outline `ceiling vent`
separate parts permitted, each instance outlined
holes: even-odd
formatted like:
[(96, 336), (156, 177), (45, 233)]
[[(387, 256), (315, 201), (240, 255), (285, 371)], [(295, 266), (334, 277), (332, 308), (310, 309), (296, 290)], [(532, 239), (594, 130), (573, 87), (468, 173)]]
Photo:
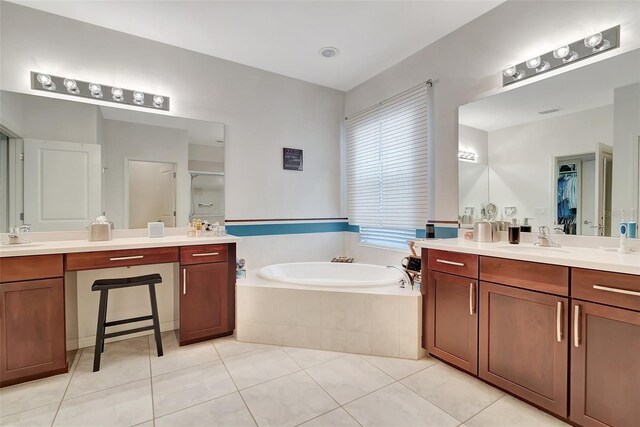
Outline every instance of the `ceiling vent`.
[(562, 108), (558, 107), (557, 108), (553, 108), (548, 110), (540, 111), (539, 110), (538, 114), (543, 115), (554, 113), (562, 111)]

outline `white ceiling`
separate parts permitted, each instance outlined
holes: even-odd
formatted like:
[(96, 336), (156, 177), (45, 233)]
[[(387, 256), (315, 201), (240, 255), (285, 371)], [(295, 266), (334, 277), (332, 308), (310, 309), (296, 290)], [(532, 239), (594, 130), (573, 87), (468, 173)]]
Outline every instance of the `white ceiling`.
[[(459, 123), (468, 126), (487, 131), (491, 131), (517, 125), (560, 116), (612, 104), (614, 88), (640, 82), (640, 48), (632, 51), (549, 78), (467, 104), (459, 108)], [(561, 107), (559, 112), (543, 115), (538, 112)]]
[[(280, 1), (167, 1), (153, 0), (131, 1), (45, 1), (15, 0), (19, 4), (93, 24), (236, 62), (340, 90), (349, 90), (500, 4), (504, 0), (410, 1)], [(324, 46), (332, 46), (341, 50), (339, 56), (329, 59), (321, 57), (317, 51)]]

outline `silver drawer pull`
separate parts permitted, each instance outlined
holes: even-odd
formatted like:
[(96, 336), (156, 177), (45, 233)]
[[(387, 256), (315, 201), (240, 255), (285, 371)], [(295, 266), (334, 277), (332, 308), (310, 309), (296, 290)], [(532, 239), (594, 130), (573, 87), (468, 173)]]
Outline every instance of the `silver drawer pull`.
[(562, 342), (562, 320), (563, 306), (562, 302), (557, 302), (556, 325), (556, 337), (558, 342)]
[(473, 315), (475, 312), (475, 300), (474, 283), (470, 283), (469, 286), (469, 307), (470, 315)]
[(464, 267), (465, 265), (466, 264), (462, 263), (450, 261), (440, 259), (436, 259), (436, 262), (455, 266)]
[(186, 293), (186, 269), (183, 269), (183, 295), (187, 294)]
[(137, 256), (118, 257), (116, 257), (110, 258), (110, 261), (120, 261), (127, 260), (140, 259), (144, 258), (144, 255), (139, 255)]
[(213, 256), (219, 255), (218, 251), (213, 253), (195, 253), (191, 255), (194, 257)]
[(623, 289), (613, 288), (605, 286), (597, 285), (593, 285), (593, 289), (599, 290), (616, 293), (635, 296), (640, 296), (640, 292)]
[(574, 309), (574, 345), (576, 348), (580, 347), (580, 336), (579, 332), (580, 314), (580, 306), (575, 304)]

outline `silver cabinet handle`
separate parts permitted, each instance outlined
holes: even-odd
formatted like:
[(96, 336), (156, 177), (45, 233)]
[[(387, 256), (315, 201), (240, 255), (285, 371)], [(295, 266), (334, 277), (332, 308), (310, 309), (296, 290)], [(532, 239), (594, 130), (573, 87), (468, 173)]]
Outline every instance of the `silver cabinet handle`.
[(574, 345), (577, 349), (580, 345), (580, 336), (579, 332), (580, 314), (580, 306), (575, 304), (574, 309)]
[(562, 342), (562, 319), (563, 307), (563, 303), (559, 301), (558, 303), (557, 301), (556, 326), (556, 338), (558, 342)]
[(609, 292), (622, 294), (636, 296), (640, 296), (640, 292), (623, 289), (613, 288), (605, 286), (597, 285), (593, 285), (593, 289), (605, 291)]
[(436, 259), (436, 262), (455, 266), (464, 267), (465, 265), (466, 264), (462, 263), (450, 261), (440, 259)]
[(215, 253), (195, 253), (191, 255), (194, 257), (198, 257), (211, 256), (215, 256), (220, 254), (217, 252), (213, 252)]
[(137, 255), (139, 256), (134, 256), (118, 257), (114, 257), (110, 258), (110, 261), (118, 261), (127, 260), (140, 259), (144, 258), (144, 255)]
[(470, 315), (473, 315), (475, 311), (475, 302), (474, 287), (474, 283), (470, 283), (469, 286), (469, 309)]
[(186, 269), (187, 268), (183, 269), (183, 295), (186, 295)]

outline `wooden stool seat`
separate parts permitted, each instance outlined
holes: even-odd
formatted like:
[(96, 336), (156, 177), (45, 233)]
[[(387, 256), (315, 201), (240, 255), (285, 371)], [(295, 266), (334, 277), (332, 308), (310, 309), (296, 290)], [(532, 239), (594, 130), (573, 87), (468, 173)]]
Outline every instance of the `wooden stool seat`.
[[(158, 273), (134, 277), (96, 280), (92, 286), (92, 291), (100, 291), (100, 299), (98, 316), (94, 359), (93, 372), (99, 371), (101, 355), (104, 350), (104, 343), (105, 339), (150, 330), (154, 330), (156, 344), (158, 357), (163, 355), (157, 304), (155, 289), (155, 285), (162, 283), (162, 277)], [(108, 294), (109, 290), (132, 287), (137, 286), (149, 286), (149, 291), (152, 315), (149, 315), (106, 322)], [(152, 320), (152, 325), (141, 327), (110, 333), (106, 333), (106, 327), (138, 322), (147, 320)]]

